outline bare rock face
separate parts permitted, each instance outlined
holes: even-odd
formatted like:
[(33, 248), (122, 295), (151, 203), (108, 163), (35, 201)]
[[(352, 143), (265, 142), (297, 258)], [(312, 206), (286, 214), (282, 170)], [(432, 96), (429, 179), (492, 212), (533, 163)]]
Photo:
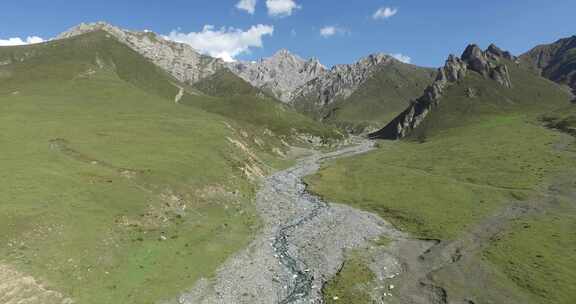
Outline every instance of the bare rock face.
[(369, 137), (383, 139), (399, 139), (407, 136), (410, 132), (421, 124), (429, 113), (438, 105), (447, 87), (458, 82), (470, 72), (475, 72), (495, 81), (500, 85), (507, 88), (512, 87), (512, 83), (507, 65), (507, 61), (516, 59), (508, 52), (504, 52), (492, 44), (486, 51), (482, 51), (477, 45), (469, 45), (460, 58), (453, 55), (449, 56), (444, 66), (438, 70), (437, 77), (431, 86), (426, 88), (424, 94), (419, 98), (411, 103), (409, 107), (383, 128), (376, 132), (369, 134)]
[(344, 99), (350, 96), (354, 91), (380, 68), (387, 65), (400, 62), (388, 55), (384, 54), (374, 54), (363, 58), (354, 64), (338, 65), (334, 66), (331, 70), (310, 81), (296, 90), (293, 101), (300, 99), (304, 99), (313, 100), (315, 106), (320, 107), (330, 104), (340, 98)]
[(494, 60), (500, 60), (501, 57), (510, 61), (515, 61), (518, 59), (517, 58), (507, 51), (505, 51), (499, 48), (495, 45), (494, 44), (490, 44), (486, 51), (487, 55)]
[(82, 23), (59, 35), (56, 39), (64, 39), (91, 32), (100, 30), (105, 31), (134, 50), (150, 60), (158, 66), (165, 70), (180, 81), (187, 83), (194, 83), (213, 74), (224, 67), (224, 61), (201, 54), (188, 45), (167, 40), (157, 34), (150, 32), (138, 32), (121, 29), (104, 22), (97, 22), (88, 24)]
[(463, 61), (467, 62), (471, 70), (473, 70), (483, 75), (484, 76), (488, 76), (489, 70), (489, 63), (488, 59), (485, 54), (478, 46), (473, 44), (468, 46), (465, 50), (461, 57)]
[(227, 66), (235, 74), (256, 87), (272, 93), (275, 97), (284, 102), (289, 102), (293, 99), (293, 94), (295, 90), (309, 81), (318, 77), (326, 73), (325, 67), (316, 59), (305, 60), (293, 54), (286, 50), (280, 50), (270, 58), (266, 58), (256, 62), (244, 62), (228, 63)]
[(501, 59), (513, 60), (513, 57), (507, 52), (501, 50), (492, 44), (486, 51), (482, 51), (477, 45), (469, 45), (464, 52), (461, 58), (469, 64), (470, 69), (496, 81), (501, 85), (505, 87), (510, 88), (512, 85), (510, 78), (509, 71), (505, 63), (501, 63)]
[(490, 78), (494, 80), (504, 87), (510, 88), (512, 87), (512, 83), (509, 71), (507, 65), (499, 65), (490, 70)]

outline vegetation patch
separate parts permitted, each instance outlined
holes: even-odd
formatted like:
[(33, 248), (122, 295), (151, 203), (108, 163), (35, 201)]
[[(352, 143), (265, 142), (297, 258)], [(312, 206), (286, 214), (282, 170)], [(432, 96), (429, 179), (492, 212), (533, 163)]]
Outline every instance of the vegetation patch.
[(349, 255), (342, 267), (336, 276), (323, 286), (324, 299), (327, 304), (345, 303), (354, 304), (363, 304), (370, 303), (371, 299), (370, 294), (370, 288), (371, 284), (375, 279), (374, 275), (367, 265), (365, 260), (361, 254), (357, 252)]
[(576, 105), (571, 105), (571, 106), (564, 108), (542, 115), (541, 119), (548, 127), (560, 130), (561, 131), (576, 136)]
[(572, 200), (561, 203), (561, 208), (536, 216), (519, 220), (514, 223), (506, 233), (498, 237), (485, 252), (485, 257), (497, 267), (503, 271), (505, 275), (528, 294), (532, 295), (533, 303), (567, 304), (572, 303), (576, 297), (576, 288), (574, 284), (576, 280), (576, 217)]

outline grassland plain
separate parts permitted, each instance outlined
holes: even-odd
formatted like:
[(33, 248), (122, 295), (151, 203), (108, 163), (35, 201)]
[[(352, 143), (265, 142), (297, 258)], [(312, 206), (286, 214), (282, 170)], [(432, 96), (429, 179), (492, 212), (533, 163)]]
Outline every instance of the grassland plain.
[[(259, 225), (252, 205), (254, 188), (248, 177), (269, 171), (268, 165), (283, 166), (288, 163), (279, 156), (285, 148), (278, 137), (291, 141), (294, 132), (338, 135), (307, 120), (308, 125), (295, 125), (293, 129), (260, 121), (236, 120), (232, 117), (207, 111), (198, 106), (204, 99), (219, 100), (178, 83), (139, 55), (101, 31), (90, 34), (33, 46), (0, 48), (0, 141), (2, 145), (0, 183), (0, 264), (32, 277), (48, 289), (52, 289), (78, 303), (153, 303), (171, 297), (188, 288), (199, 278), (208, 276), (229, 256), (247, 244)], [(301, 115), (286, 110), (275, 115), (291, 116), (305, 121)], [(181, 87), (187, 90), (180, 99), (183, 104), (174, 103)], [(277, 109), (276, 105), (265, 105), (262, 109)], [(292, 123), (292, 119), (283, 119), (282, 124)]]
[[(398, 227), (425, 239), (453, 240), (482, 220), (513, 202), (534, 202), (548, 196), (557, 176), (565, 175), (571, 187), (575, 177), (573, 173), (576, 162), (572, 153), (573, 144), (564, 145), (563, 150), (558, 149), (558, 142), (567, 142), (567, 135), (542, 127), (538, 119), (540, 114), (567, 104), (567, 94), (550, 83), (524, 72), (520, 69), (511, 68), (514, 89), (497, 88), (477, 75), (470, 75), (461, 83), (451, 88), (427, 122), (408, 141), (394, 142), (381, 142), (377, 151), (365, 155), (335, 161), (307, 179), (311, 190), (332, 201), (347, 203), (355, 207), (374, 212), (389, 220)], [(541, 213), (525, 220), (531, 229), (525, 228), (524, 219), (512, 222), (509, 232), (475, 255), (479, 265), (489, 265), (493, 281), (501, 286), (507, 286), (511, 294), (520, 293), (527, 296), (532, 303), (568, 303), (576, 297), (573, 286), (576, 261), (569, 256), (555, 258), (562, 252), (573, 252), (576, 248), (574, 234), (567, 231), (575, 224), (573, 204), (563, 204), (564, 212), (558, 210)], [(473, 99), (465, 95), (469, 87), (478, 93)], [(347, 293), (346, 288), (332, 293)]]

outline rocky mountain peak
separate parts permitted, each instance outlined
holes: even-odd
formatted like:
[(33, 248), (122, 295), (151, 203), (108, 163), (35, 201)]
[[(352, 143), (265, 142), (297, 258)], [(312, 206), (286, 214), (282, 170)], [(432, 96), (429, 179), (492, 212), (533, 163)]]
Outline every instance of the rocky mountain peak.
[(99, 21), (92, 23), (81, 23), (58, 35), (56, 39), (63, 39), (72, 37), (83, 34), (100, 30), (103, 30), (112, 34), (119, 34), (120, 36), (123, 30), (108, 23), (103, 21)]
[(514, 60), (514, 57), (508, 52), (502, 50), (492, 44), (484, 51), (475, 44), (471, 44), (466, 48), (461, 57), (462, 60), (467, 63), (470, 69), (496, 81), (503, 86), (507, 87), (511, 87), (512, 85), (506, 62), (502, 62), (503, 59)]
[(332, 71), (359, 70), (366, 71), (377, 66), (381, 66), (392, 63), (398, 61), (389, 55), (382, 53), (376, 53), (360, 58), (356, 63), (350, 64), (343, 64), (335, 65), (332, 69)]
[(505, 87), (511, 87), (512, 85), (508, 68), (505, 62), (501, 62), (502, 58), (512, 58), (511, 54), (501, 50), (493, 45), (484, 51), (477, 45), (471, 44), (465, 50), (460, 58), (450, 55), (446, 61), (445, 65), (438, 70), (437, 78), (430, 86), (426, 88), (423, 95), (415, 101), (403, 112), (382, 129), (369, 135), (371, 138), (394, 139), (398, 139), (407, 136), (410, 132), (421, 124), (427, 116), (439, 103), (447, 88), (451, 85), (458, 82), (467, 75), (469, 71), (473, 71), (493, 80)]
[(292, 54), (288, 49), (280, 49), (274, 54), (270, 57), (268, 58), (283, 58), (298, 59), (303, 61), (301, 58), (296, 55)]
[(294, 97), (296, 99), (306, 99), (311, 100), (316, 107), (322, 107), (332, 103), (338, 99), (342, 99), (350, 97), (358, 88), (362, 84), (373, 75), (377, 71), (391, 64), (405, 64), (398, 61), (391, 56), (383, 53), (379, 53), (369, 55), (360, 59), (356, 63), (350, 64), (342, 64), (336, 65), (316, 79), (307, 83), (298, 89)]
[(84, 34), (100, 30), (105, 31), (114, 37), (118, 40), (150, 60), (154, 63), (168, 72), (174, 77), (180, 81), (191, 84), (211, 75), (224, 67), (224, 61), (201, 54), (188, 45), (167, 40), (161, 36), (149, 31), (140, 32), (123, 29), (102, 21), (93, 23), (82, 23), (59, 35), (56, 39), (65, 39)]
[(326, 69), (322, 66), (318, 60), (314, 58), (305, 60), (285, 49), (281, 49), (270, 57), (262, 59), (257, 62), (239, 62), (228, 64), (228, 68), (234, 73), (254, 86), (269, 92), (282, 101), (287, 102), (292, 100), (294, 90), (311, 80), (316, 78), (325, 73)]
[(395, 59), (389, 55), (382, 53), (377, 53), (375, 54), (371, 54), (367, 56), (362, 58), (359, 60), (359, 64), (370, 65), (378, 65), (384, 63), (388, 63)]
[(502, 50), (494, 44), (490, 44), (486, 51), (489, 54), (493, 56), (491, 57), (497, 57), (504, 58), (511, 61), (515, 61), (516, 59), (517, 58), (510, 53), (510, 52)]
[(476, 59), (474, 58), (479, 58), (483, 56), (483, 52), (481, 48), (478, 45), (474, 44), (469, 44), (465, 49), (462, 55), (461, 54), (461, 59), (466, 61)]
[(281, 49), (274, 54), (270, 57), (262, 59), (259, 61), (265, 65), (280, 65), (297, 66), (301, 66), (305, 65), (306, 61), (300, 57), (292, 53), (286, 49)]

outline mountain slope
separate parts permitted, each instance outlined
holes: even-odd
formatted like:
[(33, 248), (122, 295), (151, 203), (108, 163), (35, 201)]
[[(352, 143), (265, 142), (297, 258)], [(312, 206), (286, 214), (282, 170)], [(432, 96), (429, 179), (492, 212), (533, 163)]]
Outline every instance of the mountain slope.
[(347, 98), (328, 105), (322, 109), (324, 121), (339, 125), (353, 132), (361, 132), (376, 128), (389, 121), (407, 107), (410, 101), (418, 97), (425, 88), (432, 82), (435, 72), (432, 70), (395, 62), (374, 72), (372, 76), (366, 80)]
[(545, 114), (541, 117), (542, 121), (546, 124), (547, 127), (556, 129), (569, 134), (576, 136), (576, 105), (572, 104), (572, 105), (565, 107), (559, 109)]
[(64, 39), (96, 31), (104, 31), (113, 36), (121, 42), (125, 44), (171, 74), (175, 78), (182, 82), (189, 83), (193, 83), (216, 72), (224, 67), (224, 63), (222, 60), (203, 55), (194, 50), (193, 48), (186, 44), (169, 41), (158, 35), (150, 31), (140, 32), (131, 31), (119, 28), (104, 22), (97, 22), (86, 24), (83, 23), (68, 30), (57, 37), (59, 39)]
[(545, 112), (566, 105), (569, 98), (568, 94), (557, 85), (543, 78), (534, 75), (516, 64), (512, 56), (492, 45), (484, 52), (474, 45), (470, 45), (465, 51), (461, 58), (450, 56), (444, 67), (440, 69), (436, 81), (426, 89), (425, 94), (411, 104), (406, 110), (378, 132), (371, 134), (371, 138), (396, 139), (409, 136), (423, 139), (427, 136), (445, 129), (465, 124), (480, 119), (486, 115), (503, 113), (516, 111), (521, 113), (536, 112)]
[(299, 111), (321, 120), (327, 120), (353, 129), (358, 127), (362, 130), (365, 126), (383, 124), (389, 116), (397, 114), (419, 92), (432, 81), (433, 74), (432, 70), (402, 63), (385, 54), (375, 54), (361, 59), (357, 63), (348, 65), (337, 65), (325, 74), (309, 82), (298, 89), (292, 102)]
[[(385, 253), (396, 254), (400, 264), (412, 265), (401, 274), (385, 282), (396, 287), (387, 295), (401, 303), (492, 303), (569, 304), (576, 296), (574, 286), (576, 259), (563, 253), (576, 250), (576, 241), (570, 232), (576, 223), (576, 208), (573, 203), (576, 191), (575, 151), (574, 138), (541, 125), (540, 117), (544, 114), (544, 123), (568, 132), (574, 129), (574, 106), (569, 104), (569, 95), (562, 87), (527, 70), (516, 64), (514, 58), (492, 46), (484, 51), (471, 45), (460, 58), (452, 56), (440, 71), (436, 82), (413, 104), (384, 130), (376, 133), (376, 137), (391, 139), (404, 138), (416, 140), (379, 141), (377, 150), (364, 155), (338, 160), (325, 166), (307, 180), (310, 190), (331, 201), (344, 203), (379, 215), (418, 238), (434, 241), (417, 248), (410, 239), (404, 247), (401, 240), (394, 239)], [(353, 295), (353, 300), (373, 295), (367, 271), (380, 256), (364, 249), (364, 264), (352, 258), (349, 263), (354, 269), (344, 268), (335, 282), (340, 294)], [(414, 289), (405, 289), (415, 282)]]
[(228, 68), (234, 73), (256, 87), (268, 92), (273, 96), (284, 102), (289, 102), (293, 99), (293, 94), (295, 90), (309, 81), (318, 77), (327, 72), (317, 59), (310, 59), (306, 61), (299, 57), (292, 54), (286, 50), (280, 50), (271, 57), (263, 59), (257, 62), (240, 62), (228, 64)]
[[(264, 93), (292, 105), (301, 112), (319, 120), (331, 116), (331, 121), (352, 130), (361, 130), (381, 124), (391, 116), (396, 115), (405, 103), (415, 97), (415, 93), (430, 82), (431, 70), (403, 64), (385, 54), (377, 54), (363, 58), (354, 64), (334, 66), (329, 72), (316, 59), (304, 60), (283, 49), (269, 58), (254, 62), (225, 63), (218, 59), (199, 54), (188, 45), (169, 41), (158, 35), (148, 31), (138, 32), (122, 29), (103, 22), (81, 24), (59, 35), (59, 40), (96, 31), (104, 31), (139, 53), (170, 74), (179, 81), (191, 85), (211, 76), (219, 71), (228, 70)], [(227, 72), (223, 72), (213, 78), (221, 77)]]
[[(246, 245), (258, 224), (252, 203), (256, 180), (276, 166), (285, 165), (287, 161), (282, 156), (287, 149), (281, 139), (291, 140), (293, 131), (286, 124), (294, 122), (293, 128), (308, 134), (316, 132), (297, 122), (306, 118), (294, 112), (277, 108), (278, 102), (267, 99), (259, 100), (264, 116), (274, 114), (282, 120), (281, 129), (260, 121), (235, 118), (227, 112), (203, 110), (205, 104), (232, 104), (236, 99), (207, 96), (183, 84), (105, 31), (93, 31), (89, 33), (36, 45), (0, 48), (0, 130), (4, 149), (0, 161), (3, 170), (0, 179), (6, 190), (0, 194), (0, 269), (13, 269), (77, 303), (150, 303), (172, 298), (194, 284), (199, 278), (209, 276), (227, 257)], [(314, 128), (322, 129), (307, 119)]]
[(550, 44), (539, 45), (521, 56), (519, 58), (525, 66), (532, 68), (544, 77), (556, 82), (571, 87), (576, 93), (576, 36), (562, 39)]
[(218, 97), (217, 99), (201, 98), (181, 102), (185, 104), (190, 104), (210, 112), (219, 114), (232, 119), (257, 126), (265, 126), (277, 136), (288, 142), (292, 141), (296, 138), (306, 138), (318, 143), (325, 143), (341, 139), (342, 135), (330, 126), (326, 126), (303, 115), (296, 112), (290, 107), (269, 96), (263, 91), (252, 86), (228, 70), (224, 69), (194, 84), (194, 88), (207, 95)]

